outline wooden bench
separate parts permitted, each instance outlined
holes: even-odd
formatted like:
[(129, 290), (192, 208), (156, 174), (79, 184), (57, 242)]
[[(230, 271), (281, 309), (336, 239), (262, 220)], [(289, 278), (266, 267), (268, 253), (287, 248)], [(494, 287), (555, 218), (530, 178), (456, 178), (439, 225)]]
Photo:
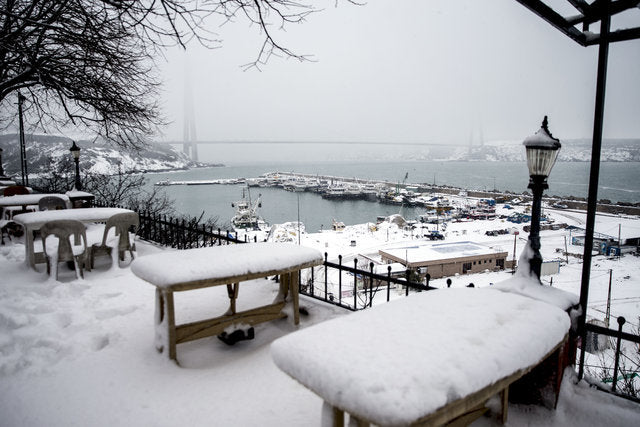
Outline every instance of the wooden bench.
[[(156, 312), (155, 317), (156, 339), (156, 349), (160, 352), (165, 352), (169, 358), (176, 361), (176, 345), (182, 343), (223, 333), (230, 326), (242, 324), (252, 325), (286, 317), (282, 310), (286, 303), (286, 299), (289, 293), (293, 304), (294, 324), (299, 324), (298, 273), (301, 269), (317, 266), (323, 262), (322, 254), (317, 250), (297, 245), (281, 243), (254, 243), (211, 247), (177, 251), (169, 251), (140, 257), (133, 262), (131, 269), (135, 275), (156, 286)], [(180, 325), (175, 325), (175, 313), (173, 293), (215, 286), (226, 285), (230, 302), (228, 312), (213, 318)], [(278, 295), (271, 304), (240, 312), (236, 312), (236, 301), (238, 297), (239, 283), (242, 282), (274, 275), (280, 276), (280, 286)]]
[(566, 312), (556, 306), (519, 295), (488, 289), (468, 288), (431, 291), (330, 320), (293, 333), (276, 340), (271, 347), (272, 357), (279, 368), (325, 400), (323, 425), (343, 426), (345, 412), (360, 425), (467, 425), (484, 413), (489, 399), (497, 395), (502, 403), (499, 419), (506, 422), (509, 386), (566, 344), (571, 321)]

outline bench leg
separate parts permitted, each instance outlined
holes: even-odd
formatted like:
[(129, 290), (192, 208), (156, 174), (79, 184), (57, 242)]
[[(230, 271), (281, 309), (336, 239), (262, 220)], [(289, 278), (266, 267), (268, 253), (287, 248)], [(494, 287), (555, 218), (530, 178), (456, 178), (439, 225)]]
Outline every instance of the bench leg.
[(161, 353), (166, 351), (169, 358), (177, 361), (176, 356), (176, 334), (175, 317), (173, 293), (172, 291), (156, 288), (155, 323), (155, 346), (157, 351)]
[(288, 279), (289, 291), (291, 295), (293, 304), (294, 324), (297, 325), (299, 324), (299, 286), (298, 273), (299, 272), (295, 271), (288, 274)]
[(298, 271), (294, 271), (280, 275), (280, 282), (278, 294), (274, 300), (274, 303), (286, 301), (288, 295), (290, 295), (293, 303), (294, 325), (299, 325), (299, 282)]
[(228, 315), (232, 315), (236, 314), (236, 301), (238, 296), (239, 288), (239, 283), (235, 283), (233, 284), (227, 284), (227, 291), (230, 302), (230, 306), (226, 314)]
[(507, 422), (508, 410), (508, 404), (509, 386), (508, 386), (500, 392), (500, 397), (502, 406), (500, 415), (499, 420), (503, 426)]
[(338, 408), (332, 406), (332, 405), (325, 401), (322, 408), (322, 416), (321, 425), (325, 426), (340, 427), (345, 427), (344, 418), (344, 412)]

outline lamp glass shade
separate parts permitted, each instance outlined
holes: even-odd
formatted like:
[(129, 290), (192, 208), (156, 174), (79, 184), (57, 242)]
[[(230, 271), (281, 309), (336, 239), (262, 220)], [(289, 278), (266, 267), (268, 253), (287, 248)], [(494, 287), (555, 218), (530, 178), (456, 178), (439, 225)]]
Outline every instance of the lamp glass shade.
[(529, 171), (530, 176), (541, 176), (548, 177), (556, 161), (561, 144), (559, 140), (553, 137), (549, 131), (547, 117), (545, 116), (541, 128), (533, 135), (526, 138), (523, 143), (526, 149), (526, 153)]
[(559, 151), (557, 148), (539, 147), (526, 147), (526, 153), (529, 172), (530, 176), (541, 176), (548, 177), (556, 161)]
[(76, 145), (75, 141), (73, 141), (73, 144), (71, 148), (70, 147), (70, 151), (72, 154), (74, 159), (79, 159), (80, 152), (80, 148)]

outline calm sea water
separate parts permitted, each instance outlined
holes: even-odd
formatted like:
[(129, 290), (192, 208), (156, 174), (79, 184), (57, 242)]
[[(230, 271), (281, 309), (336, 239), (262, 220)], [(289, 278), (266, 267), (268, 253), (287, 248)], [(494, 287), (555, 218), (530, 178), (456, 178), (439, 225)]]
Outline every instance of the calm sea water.
[[(351, 151), (340, 153), (325, 150), (317, 153), (288, 144), (269, 144), (270, 148), (255, 144), (252, 150), (226, 151), (215, 152), (216, 145), (200, 151), (201, 160), (224, 163), (225, 167), (219, 167), (148, 175), (150, 184), (162, 180), (201, 180), (227, 178), (251, 178), (269, 172), (294, 172), (384, 180), (394, 183), (402, 181), (407, 173), (409, 183), (436, 183), (477, 190), (507, 190), (519, 193), (527, 190), (528, 178), (527, 168), (525, 162), (468, 162), (401, 160), (389, 155), (390, 160), (377, 159), (385, 154), (362, 151), (362, 147), (351, 147)], [(291, 193), (278, 188), (256, 188), (250, 188), (253, 200), (260, 192), (262, 201), (261, 216), (271, 224), (300, 220), (311, 233), (330, 226), (334, 218), (348, 225), (375, 221), (377, 216), (400, 213), (410, 220), (425, 212), (422, 208), (404, 208), (365, 201), (332, 201), (323, 199), (315, 193)], [(234, 213), (231, 203), (242, 198), (243, 185), (180, 185), (163, 187), (170, 197), (176, 201), (176, 209), (183, 214), (200, 215), (203, 211), (206, 217), (217, 217), (221, 226), (227, 226)], [(607, 198), (613, 201), (640, 202), (640, 164), (636, 162), (623, 163), (602, 163), (600, 173), (599, 199)], [(586, 197), (588, 189), (589, 163), (559, 162), (555, 166), (549, 179), (549, 195)]]

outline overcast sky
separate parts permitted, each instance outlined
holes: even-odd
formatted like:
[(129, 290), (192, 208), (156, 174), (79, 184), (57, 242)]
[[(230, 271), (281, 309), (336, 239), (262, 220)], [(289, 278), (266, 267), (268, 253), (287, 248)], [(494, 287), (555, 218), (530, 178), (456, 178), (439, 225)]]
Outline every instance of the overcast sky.
[[(185, 102), (185, 80), (192, 82), (197, 140), (234, 141), (350, 141), (451, 143), (466, 144), (470, 141), (521, 140), (538, 129), (544, 115), (548, 115), (551, 132), (561, 139), (591, 137), (592, 132), (598, 47), (582, 47), (513, 0), (370, 0), (362, 7), (342, 2), (312, 1), (326, 9), (309, 17), (306, 23), (287, 27), (287, 32), (274, 32), (279, 41), (299, 54), (313, 55), (314, 63), (274, 58), (261, 71), (244, 71), (240, 66), (254, 60), (262, 43), (256, 28), (241, 20), (221, 27), (212, 27), (224, 41), (221, 49), (208, 50), (191, 43), (186, 53), (173, 49), (160, 64), (165, 84), (163, 103), (166, 115), (174, 123), (165, 129), (164, 140), (182, 140)], [(616, 43), (610, 49), (604, 137), (625, 138), (640, 136), (640, 40)], [(639, 24), (640, 9), (633, 11), (634, 26)]]

